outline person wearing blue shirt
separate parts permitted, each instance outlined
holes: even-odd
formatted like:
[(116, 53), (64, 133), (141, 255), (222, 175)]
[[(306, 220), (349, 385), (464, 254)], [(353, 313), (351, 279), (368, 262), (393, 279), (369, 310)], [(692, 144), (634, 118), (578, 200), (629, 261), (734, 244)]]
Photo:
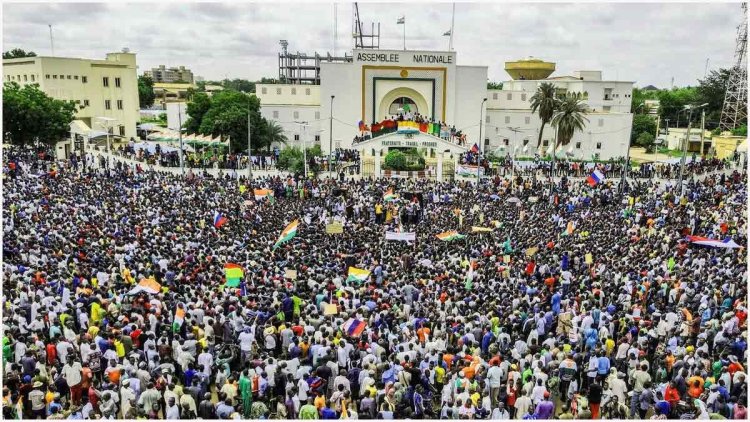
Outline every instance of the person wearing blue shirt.
[(561, 297), (560, 293), (556, 291), (552, 296), (551, 299), (552, 312), (556, 315), (560, 314), (561, 306)]
[(600, 379), (606, 378), (609, 374), (610, 370), (610, 362), (609, 358), (602, 354), (598, 358), (598, 366), (597, 373)]
[(487, 330), (487, 332), (483, 335), (481, 343), (481, 349), (483, 353), (488, 353), (490, 344), (494, 341), (495, 337), (491, 330)]

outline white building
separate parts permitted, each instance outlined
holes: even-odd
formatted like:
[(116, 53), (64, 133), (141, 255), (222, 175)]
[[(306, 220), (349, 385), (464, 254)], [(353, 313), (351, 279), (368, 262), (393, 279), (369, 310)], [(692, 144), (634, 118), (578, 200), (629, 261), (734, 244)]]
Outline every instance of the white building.
[(51, 97), (62, 100), (75, 101), (80, 108), (76, 114), (76, 124), (84, 131), (103, 131), (99, 117), (111, 118), (112, 134), (127, 139), (136, 137), (136, 125), (140, 117), (135, 54), (125, 51), (116, 53), (108, 53), (105, 60), (97, 60), (41, 56), (3, 60), (3, 82), (16, 82), (21, 85), (38, 84), (41, 90)]
[[(578, 71), (569, 76), (530, 80), (522, 80), (524, 72), (508, 71), (518, 79), (505, 82), (501, 90), (487, 90), (488, 66), (462, 66), (457, 64), (457, 53), (440, 51), (354, 50), (352, 63), (320, 62), (320, 85), (256, 84), (256, 95), (260, 98), (262, 117), (279, 122), (293, 145), (319, 143), (325, 153), (331, 148), (351, 148), (353, 140), (360, 133), (358, 125), (360, 121), (368, 125), (394, 115), (403, 102), (410, 104), (412, 110), (438, 121), (447, 123), (466, 134), (470, 145), (478, 141), (481, 127), (482, 149), (504, 155), (515, 147), (519, 156), (532, 156), (536, 153), (546, 153), (553, 143), (554, 129), (547, 125), (544, 129), (541, 146), (537, 149), (540, 121), (530, 108), (531, 97), (542, 82), (552, 82), (558, 89), (558, 93), (580, 93), (589, 107), (587, 128), (581, 133), (577, 133), (564, 152), (575, 158), (590, 159), (595, 156), (602, 159), (626, 156), (632, 126), (631, 101), (633, 82), (602, 80), (601, 71)], [(547, 76), (554, 70), (554, 63), (543, 63), (549, 71), (525, 73), (537, 77), (541, 74)]]

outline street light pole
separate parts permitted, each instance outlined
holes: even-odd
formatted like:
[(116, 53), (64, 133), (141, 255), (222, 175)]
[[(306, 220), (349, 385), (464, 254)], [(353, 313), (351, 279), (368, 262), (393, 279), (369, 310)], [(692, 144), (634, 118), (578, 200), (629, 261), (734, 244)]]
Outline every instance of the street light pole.
[(478, 147), (477, 164), (477, 186), (478, 186), (481, 178), (480, 173), (481, 166), (481, 162), (480, 158), (482, 154), (483, 144), (482, 132), (483, 116), (484, 105), (488, 98), (484, 98), (481, 104), (480, 109), (479, 133)]
[(331, 95), (330, 107), (329, 124), (329, 161), (328, 159), (329, 167), (329, 173), (333, 173), (333, 163), (332, 159), (333, 155), (332, 150), (332, 116), (334, 95)]
[(520, 127), (510, 127), (509, 125), (508, 129), (514, 133), (513, 138), (513, 154), (511, 158), (511, 192), (513, 192), (514, 174), (515, 162), (515, 158), (517, 147), (516, 140), (517, 133), (521, 132)]
[(680, 191), (680, 195), (684, 197), (684, 186), (683, 182), (685, 162), (686, 161), (687, 147), (688, 146), (692, 121), (692, 112), (694, 108), (702, 108), (709, 104), (705, 103), (697, 106), (686, 105), (685, 108), (688, 112), (688, 125), (685, 139), (682, 150), (679, 173), (678, 186), (678, 190)]
[(252, 130), (251, 123), (251, 115), (250, 108), (248, 108), (248, 139), (247, 143), (248, 157), (247, 171), (248, 183), (252, 180), (252, 165), (251, 144), (251, 138)]
[(183, 177), (185, 176), (184, 161), (184, 150), (182, 132), (182, 127), (181, 116), (182, 106), (178, 104), (178, 123), (179, 125), (178, 129), (179, 133), (179, 143), (180, 149), (179, 153), (180, 167), (181, 176)]

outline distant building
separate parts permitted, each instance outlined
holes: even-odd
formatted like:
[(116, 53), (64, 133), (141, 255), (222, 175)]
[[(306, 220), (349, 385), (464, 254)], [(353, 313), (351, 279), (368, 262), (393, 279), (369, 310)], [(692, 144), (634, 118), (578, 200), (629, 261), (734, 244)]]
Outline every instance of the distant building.
[(194, 89), (197, 87), (190, 83), (171, 83), (155, 82), (153, 87), (155, 98), (155, 104), (160, 105), (162, 109), (166, 109), (166, 104), (172, 102), (183, 102), (187, 100), (188, 92), (189, 89)]
[[(99, 117), (115, 119), (108, 125), (113, 136), (128, 139), (136, 136), (136, 125), (140, 116), (136, 64), (136, 55), (126, 50), (122, 52), (108, 53), (104, 60), (40, 56), (3, 60), (3, 82), (15, 82), (21, 85), (38, 84), (41, 90), (51, 97), (61, 100), (75, 101), (79, 107), (73, 123), (78, 134), (89, 135), (92, 130), (101, 132), (105, 130)], [(71, 151), (64, 151), (65, 157)], [(69, 144), (60, 148), (70, 148)]]
[(183, 66), (166, 68), (164, 65), (160, 65), (160, 66), (144, 72), (144, 75), (149, 77), (156, 83), (166, 83), (183, 82), (193, 84), (194, 82), (194, 77), (192, 71)]

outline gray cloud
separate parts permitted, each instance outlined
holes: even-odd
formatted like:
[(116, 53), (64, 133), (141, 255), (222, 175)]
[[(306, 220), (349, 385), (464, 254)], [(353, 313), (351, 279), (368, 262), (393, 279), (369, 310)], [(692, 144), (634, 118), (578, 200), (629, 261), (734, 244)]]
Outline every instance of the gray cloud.
[[(504, 62), (532, 55), (557, 63), (557, 76), (581, 69), (601, 69), (605, 78), (637, 81), (638, 85), (668, 86), (673, 76), (676, 85), (694, 84), (703, 76), (705, 61), (709, 58), (711, 68), (731, 66), (736, 29), (741, 15), (738, 3), (550, 3), (456, 3), (454, 42), (459, 64), (489, 66), (489, 79), (505, 81)], [(240, 77), (253, 79), (277, 75), (278, 40), (287, 39), (291, 51), (327, 53), (333, 49), (333, 7), (331, 3), (155, 3), (10, 3), (3, 6), (4, 50), (17, 47), (35, 51), (41, 55), (49, 54), (48, 23), (54, 26), (56, 55), (98, 58), (127, 46), (137, 53), (140, 71), (161, 64), (187, 66), (208, 79)], [(451, 26), (451, 3), (360, 3), (360, 12), (365, 28), (370, 28), (370, 21), (381, 22), (381, 48), (402, 49), (402, 26), (395, 23), (399, 16), (406, 16), (407, 48), (447, 50), (448, 38), (441, 35)], [(352, 5), (339, 3), (337, 53), (351, 52)]]

